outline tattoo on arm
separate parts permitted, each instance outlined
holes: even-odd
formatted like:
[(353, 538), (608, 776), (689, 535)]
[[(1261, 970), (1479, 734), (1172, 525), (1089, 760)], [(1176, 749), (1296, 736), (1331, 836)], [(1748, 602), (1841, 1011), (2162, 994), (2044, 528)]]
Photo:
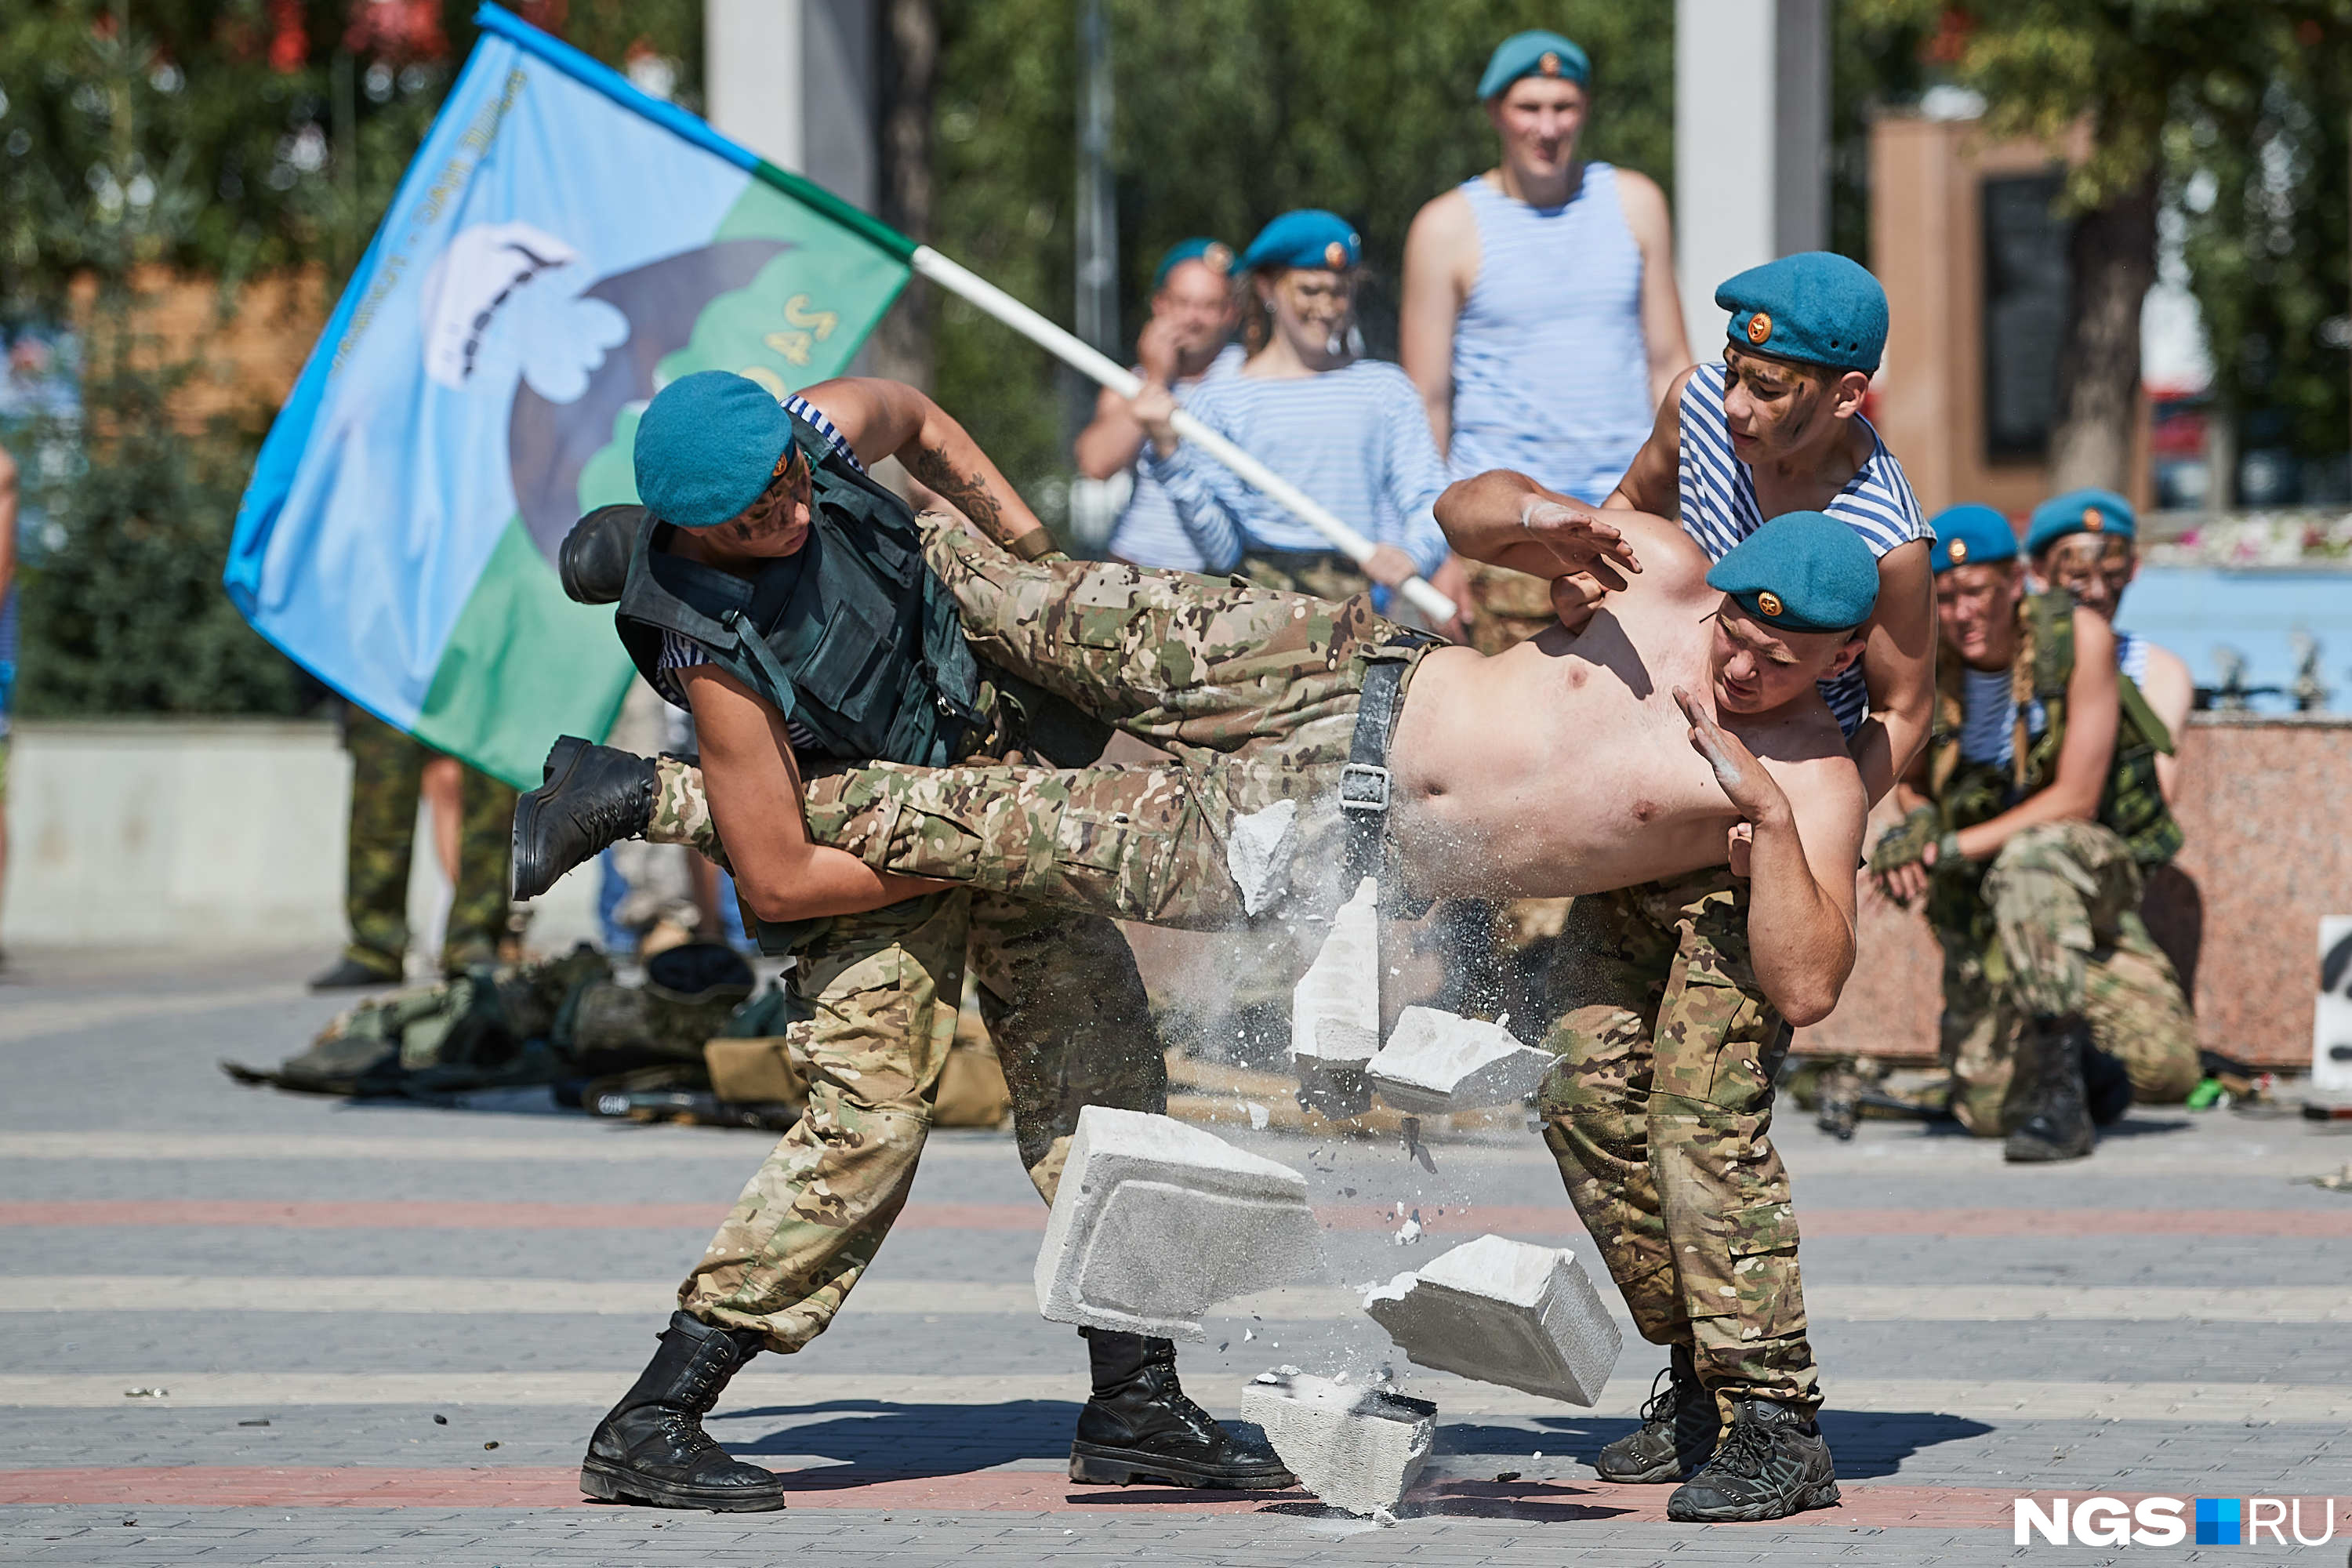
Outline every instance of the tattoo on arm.
[(999, 502), (978, 473), (960, 474), (940, 450), (925, 445), (918, 448), (908, 467), (915, 478), (954, 505), (992, 538), (1001, 542), (1005, 542), (1004, 521)]

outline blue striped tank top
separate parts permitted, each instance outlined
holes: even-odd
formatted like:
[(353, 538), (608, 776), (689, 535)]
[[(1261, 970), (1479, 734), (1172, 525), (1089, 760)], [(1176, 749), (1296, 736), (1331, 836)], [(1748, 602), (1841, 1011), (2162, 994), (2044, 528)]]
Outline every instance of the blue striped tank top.
[[(1750, 469), (1732, 453), (1725, 407), (1726, 367), (1719, 363), (1698, 365), (1685, 384), (1680, 403), (1679, 506), (1682, 527), (1717, 561), (1763, 524)], [(1851, 526), (1879, 558), (1903, 543), (1932, 536), (1926, 519), (1899, 463), (1864, 419), (1872, 442), (1869, 458), (1823, 510)], [(1822, 683), (1821, 690), (1844, 733), (1851, 735), (1867, 714), (1868, 694), (1859, 664), (1841, 677)]]
[[(1163, 487), (1139, 461), (1130, 465), (1133, 488), (1105, 546), (1107, 554), (1137, 565), (1201, 572), (1208, 565), (1186, 531)], [(1246, 358), (1239, 343), (1227, 343), (1198, 378), (1181, 378), (1172, 389), (1180, 405), (1189, 405), (1192, 391), (1205, 382), (1236, 373)]]
[(2149, 643), (2145, 636), (2136, 633), (2116, 631), (2117, 661), (2120, 672), (2138, 685), (2145, 686), (2147, 672)]
[(1544, 485), (1598, 505), (1612, 490), (1650, 432), (1654, 417), (1646, 345), (1640, 317), (1643, 258), (1621, 209), (1617, 170), (1598, 162), (1586, 166), (1577, 190), (1564, 205), (1544, 209), (1510, 198), (1476, 177), (1461, 186), (1476, 220), (1480, 249), (1477, 277), (1454, 327), (1450, 474), (1457, 479), (1503, 467), (1526, 473)]

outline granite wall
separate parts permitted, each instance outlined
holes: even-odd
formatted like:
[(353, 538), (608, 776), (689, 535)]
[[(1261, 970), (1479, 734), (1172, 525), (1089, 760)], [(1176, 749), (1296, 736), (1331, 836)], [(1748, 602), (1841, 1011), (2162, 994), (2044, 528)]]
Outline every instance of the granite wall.
[[(2205, 1046), (2257, 1063), (2308, 1068), (2317, 979), (2316, 924), (2322, 915), (2352, 913), (2352, 838), (2344, 832), (2336, 790), (2352, 788), (2352, 716), (2276, 717), (2201, 712), (2193, 716), (2182, 742), (2177, 810), (2189, 840), (2177, 866), (2153, 880), (2147, 911), (2151, 927), (2191, 984)], [(1916, 915), (1865, 901), (1861, 922), (1861, 954), (1838, 1010), (1822, 1025), (1800, 1033), (1796, 1049), (1811, 1053), (1865, 1053), (1895, 1060), (1933, 1060), (1938, 998), (1938, 954)]]

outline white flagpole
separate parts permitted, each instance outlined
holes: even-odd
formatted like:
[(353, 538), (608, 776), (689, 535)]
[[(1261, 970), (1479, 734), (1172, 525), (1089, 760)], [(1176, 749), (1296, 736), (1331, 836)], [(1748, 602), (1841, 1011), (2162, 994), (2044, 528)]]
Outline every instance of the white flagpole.
[[(913, 269), (990, 314), (1090, 378), (1123, 396), (1133, 396), (1142, 384), (1136, 375), (1031, 308), (928, 246), (918, 246), (910, 258)], [(1180, 408), (1172, 420), (1177, 432), (1324, 535), (1335, 548), (1360, 564), (1373, 553), (1374, 543), (1258, 460)], [(1458, 606), (1423, 577), (1413, 576), (1401, 585), (1404, 597), (1435, 624), (1453, 620)]]

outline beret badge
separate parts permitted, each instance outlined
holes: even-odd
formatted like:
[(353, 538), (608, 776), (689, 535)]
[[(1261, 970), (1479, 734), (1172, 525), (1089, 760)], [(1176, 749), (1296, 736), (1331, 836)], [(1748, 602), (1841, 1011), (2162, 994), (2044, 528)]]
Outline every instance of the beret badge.
[(1948, 557), (1954, 566), (1965, 564), (1969, 556), (1969, 549), (1965, 540), (1956, 539), (1949, 542), (1948, 548)]
[(1343, 269), (1347, 263), (1347, 249), (1339, 241), (1334, 240), (1327, 244), (1324, 252), (1324, 259), (1331, 269)]
[(1773, 329), (1770, 316), (1761, 310), (1752, 314), (1746, 329), (1746, 335), (1752, 345), (1762, 345), (1769, 337)]
[(2096, 533), (2103, 531), (2105, 525), (2104, 514), (2095, 506), (2085, 506), (2083, 514), (2083, 525), (2085, 531)]
[(1760, 590), (1757, 596), (1758, 607), (1765, 616), (1776, 618), (1784, 614), (1783, 601), (1771, 590)]
[(1234, 254), (1231, 248), (1221, 242), (1212, 242), (1202, 250), (1200, 259), (1213, 271), (1222, 275), (1229, 272), (1234, 261)]
[(1539, 58), (1538, 68), (1545, 77), (1558, 77), (1560, 73), (1560, 60), (1557, 52), (1547, 51)]

